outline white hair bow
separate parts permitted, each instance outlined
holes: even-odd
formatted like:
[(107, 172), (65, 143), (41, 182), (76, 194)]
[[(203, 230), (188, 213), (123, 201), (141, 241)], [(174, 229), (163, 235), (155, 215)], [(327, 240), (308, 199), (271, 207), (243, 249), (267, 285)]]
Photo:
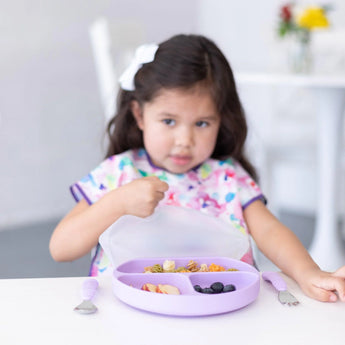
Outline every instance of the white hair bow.
[(135, 52), (135, 55), (131, 63), (127, 68), (122, 74), (119, 79), (120, 84), (122, 89), (130, 91), (135, 91), (134, 79), (135, 75), (144, 63), (148, 63), (154, 61), (155, 54), (158, 49), (158, 44), (145, 44), (138, 47)]

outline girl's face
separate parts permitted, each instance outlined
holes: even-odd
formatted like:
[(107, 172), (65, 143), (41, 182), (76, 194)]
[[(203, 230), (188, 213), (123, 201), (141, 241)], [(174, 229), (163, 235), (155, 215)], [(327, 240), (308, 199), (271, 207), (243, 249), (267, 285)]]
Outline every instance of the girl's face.
[(184, 173), (203, 162), (210, 157), (214, 150), (220, 125), (220, 118), (210, 94), (206, 88), (197, 87), (190, 90), (178, 89), (164, 89), (150, 102), (145, 103), (142, 108), (136, 101), (132, 103), (132, 110), (137, 122), (138, 126), (143, 132), (143, 139), (145, 148), (154, 164), (173, 173)]

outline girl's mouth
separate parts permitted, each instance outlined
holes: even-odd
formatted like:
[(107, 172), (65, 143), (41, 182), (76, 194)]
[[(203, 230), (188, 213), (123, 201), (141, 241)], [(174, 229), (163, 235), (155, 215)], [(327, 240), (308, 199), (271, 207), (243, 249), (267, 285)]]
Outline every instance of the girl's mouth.
[(170, 157), (173, 163), (177, 165), (184, 165), (189, 164), (192, 158), (191, 156), (185, 156), (175, 155), (171, 155)]

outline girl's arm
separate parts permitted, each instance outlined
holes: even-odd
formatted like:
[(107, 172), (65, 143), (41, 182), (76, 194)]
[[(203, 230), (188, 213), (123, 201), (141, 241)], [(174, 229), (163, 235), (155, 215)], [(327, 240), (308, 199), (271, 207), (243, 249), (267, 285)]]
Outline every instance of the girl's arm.
[(323, 272), (312, 259), (303, 245), (292, 231), (281, 223), (265, 206), (261, 201), (255, 201), (244, 210), (244, 216), (250, 232), (258, 247), (268, 259), (269, 259), (285, 273), (295, 280), (306, 294), (321, 301), (333, 301), (337, 300), (337, 296), (333, 291), (337, 291), (340, 299), (345, 302), (345, 266), (334, 273)]
[(123, 186), (111, 191), (91, 206), (84, 200), (79, 201), (77, 205), (65, 216), (57, 226), (52, 235), (49, 246), (52, 257), (57, 261), (71, 261), (81, 257), (91, 251), (92, 248), (97, 245), (99, 237), (107, 228), (123, 215), (130, 214), (142, 217), (146, 217), (152, 214), (159, 201), (164, 198), (164, 192), (168, 189), (168, 185), (156, 177), (152, 176), (138, 179)]

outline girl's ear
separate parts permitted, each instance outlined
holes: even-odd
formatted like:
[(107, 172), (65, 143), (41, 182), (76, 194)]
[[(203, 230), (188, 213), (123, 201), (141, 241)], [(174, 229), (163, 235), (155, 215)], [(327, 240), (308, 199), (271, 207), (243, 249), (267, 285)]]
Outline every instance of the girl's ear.
[(142, 109), (138, 101), (134, 100), (132, 101), (131, 102), (131, 110), (134, 117), (136, 121), (137, 125), (139, 128), (139, 129), (143, 130), (143, 118)]

